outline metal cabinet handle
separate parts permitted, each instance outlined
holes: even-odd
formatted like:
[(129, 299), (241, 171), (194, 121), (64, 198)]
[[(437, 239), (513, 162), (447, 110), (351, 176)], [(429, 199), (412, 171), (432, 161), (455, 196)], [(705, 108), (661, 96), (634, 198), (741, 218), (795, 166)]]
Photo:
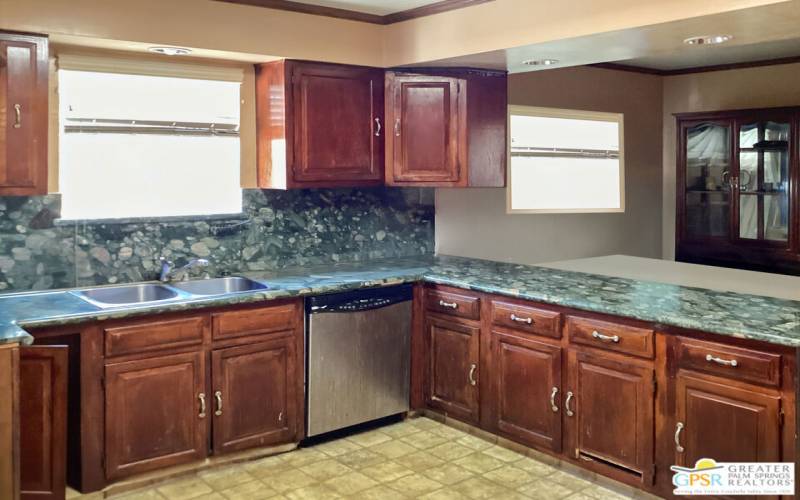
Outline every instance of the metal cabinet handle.
[(608, 341), (616, 343), (618, 343), (620, 339), (618, 335), (609, 336), (605, 335), (602, 334), (597, 331), (593, 331), (592, 336), (594, 338), (603, 341)]
[(438, 304), (442, 307), (454, 309), (454, 310), (458, 308), (458, 303), (454, 302), (450, 303), (440, 300)]
[(15, 118), (15, 122), (13, 126), (13, 128), (17, 129), (21, 128), (22, 124), (21, 115), (21, 105), (19, 104), (14, 104)]
[(394, 126), (395, 136), (399, 137), (401, 133), (400, 130), (400, 125), (401, 123), (400, 118), (397, 118)]
[(221, 391), (216, 391), (214, 395), (215, 396), (216, 404), (217, 410), (216, 408), (215, 415), (217, 416), (221, 416), (223, 412), (222, 411), (222, 395)]
[(206, 416), (206, 403), (205, 394), (203, 393), (199, 393), (197, 397), (198, 397), (200, 404), (200, 411), (198, 415), (199, 418), (205, 418)]
[(469, 375), (468, 373), (469, 382), (471, 386), (476, 386), (477, 382), (474, 376), (475, 372), (477, 369), (477, 365), (473, 362), (470, 366)]
[(676, 451), (679, 453), (684, 453), (684, 448), (680, 442), (680, 437), (681, 433), (684, 428), (684, 424), (682, 422), (678, 422), (676, 426), (676, 430), (675, 432), (674, 439), (676, 447)]
[(565, 409), (567, 416), (571, 417), (574, 416), (574, 412), (570, 409), (570, 403), (574, 396), (573, 392), (569, 391), (568, 391), (566, 400), (565, 401)]
[(278, 422), (282, 422), (283, 418), (283, 412), (281, 412), (283, 411), (279, 412), (278, 418)]
[(713, 362), (721, 365), (733, 367), (737, 367), (739, 362), (735, 359), (727, 360), (709, 354), (705, 357), (707, 362)]
[(551, 393), (550, 398), (550, 402), (551, 410), (554, 412), (558, 412), (559, 410), (558, 406), (556, 404), (555, 399), (557, 395), (558, 391), (558, 387), (553, 387)]
[(533, 324), (533, 319), (529, 317), (527, 318), (519, 317), (512, 313), (509, 318), (513, 321), (521, 323), (525, 323), (529, 325)]
[(381, 131), (381, 125), (379, 117), (374, 119), (376, 126), (376, 130), (374, 135), (377, 137), (380, 137)]

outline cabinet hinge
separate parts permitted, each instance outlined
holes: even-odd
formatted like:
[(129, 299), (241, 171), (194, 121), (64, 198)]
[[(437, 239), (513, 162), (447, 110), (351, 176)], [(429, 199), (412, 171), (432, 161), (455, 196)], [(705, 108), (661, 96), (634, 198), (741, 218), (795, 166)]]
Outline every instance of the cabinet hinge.
[(778, 414), (778, 424), (781, 429), (784, 425), (785, 419), (785, 414), (784, 410), (780, 410), (780, 411)]
[(656, 464), (652, 464), (651, 469), (651, 478), (655, 478), (656, 474), (657, 468)]
[(657, 389), (658, 383), (656, 378), (654, 377), (652, 380), (652, 390), (653, 394), (655, 394), (657, 393)]

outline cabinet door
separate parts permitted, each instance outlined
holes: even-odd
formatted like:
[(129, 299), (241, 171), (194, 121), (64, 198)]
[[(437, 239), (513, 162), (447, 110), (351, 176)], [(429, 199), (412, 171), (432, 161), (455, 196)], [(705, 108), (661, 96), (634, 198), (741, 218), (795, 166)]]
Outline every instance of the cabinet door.
[(699, 458), (712, 458), (719, 462), (780, 462), (780, 396), (767, 394), (763, 389), (757, 392), (732, 382), (724, 384), (707, 381), (684, 372), (679, 372), (676, 379), (676, 408), (677, 420), (675, 432), (676, 449), (675, 463), (684, 466), (694, 466)]
[(477, 422), (479, 417), (478, 399), (479, 327), (436, 318), (427, 318), (426, 327), (429, 350), (427, 401), (429, 406), (442, 411), (451, 416), (471, 422)]
[(251, 447), (288, 442), (296, 438), (297, 387), (296, 372), (297, 362), (293, 337), (284, 337), (275, 340), (249, 345), (221, 349), (212, 352), (212, 381), (213, 445), (215, 454)]
[(48, 45), (45, 37), (5, 33), (0, 32), (0, 195), (24, 195), (45, 194), (47, 190), (47, 157)]
[(383, 177), (384, 124), (383, 119), (383, 71), (377, 69), (305, 63), (298, 63), (292, 66), (292, 80), (294, 135), (292, 171), (294, 180), (299, 183), (361, 181), (372, 181), (379, 184)]
[(493, 331), (491, 340), (492, 364), (491, 376), (494, 395), (495, 424), (498, 431), (526, 444), (546, 447), (558, 453), (561, 449), (561, 348), (529, 339), (521, 335)]
[(569, 389), (564, 406), (567, 419), (570, 446), (574, 449), (574, 458), (597, 463), (598, 467), (618, 471), (628, 471), (640, 477), (643, 484), (652, 484), (654, 456), (654, 369), (629, 362), (625, 362), (603, 355), (574, 350), (569, 351)]
[(205, 358), (201, 352), (168, 355), (161, 357), (106, 365), (105, 372), (106, 475), (108, 480), (204, 458), (207, 454), (208, 442), (208, 421), (206, 416), (211, 408), (205, 390)]
[(466, 142), (465, 130), (466, 108), (466, 82), (462, 79), (426, 76), (400, 75), (394, 74), (387, 77), (390, 99), (387, 105), (387, 120), (390, 127), (387, 154), (391, 154), (386, 183), (442, 183), (446, 185), (465, 184)]
[(21, 498), (64, 499), (66, 490), (67, 380), (68, 347), (64, 346), (34, 346), (20, 348), (20, 381), (21, 393), (20, 404)]

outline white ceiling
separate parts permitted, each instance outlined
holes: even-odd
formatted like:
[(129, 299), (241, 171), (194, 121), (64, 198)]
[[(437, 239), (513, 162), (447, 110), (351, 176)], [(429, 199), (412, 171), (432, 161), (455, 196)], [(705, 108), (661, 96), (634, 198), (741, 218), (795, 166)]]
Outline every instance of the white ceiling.
[(293, 0), (300, 3), (316, 5), (343, 9), (378, 15), (384, 15), (407, 10), (439, 2), (441, 0)]
[[(607, 62), (667, 71), (672, 70), (800, 56), (800, 0), (793, 0), (783, 3), (625, 30), (590, 35), (436, 61), (431, 65), (479, 67), (508, 70), (512, 73)], [(734, 36), (733, 41), (717, 46), (689, 46), (683, 43), (684, 39), (692, 36), (726, 34)], [(522, 61), (545, 58), (560, 60), (560, 65), (544, 67), (524, 65)]]

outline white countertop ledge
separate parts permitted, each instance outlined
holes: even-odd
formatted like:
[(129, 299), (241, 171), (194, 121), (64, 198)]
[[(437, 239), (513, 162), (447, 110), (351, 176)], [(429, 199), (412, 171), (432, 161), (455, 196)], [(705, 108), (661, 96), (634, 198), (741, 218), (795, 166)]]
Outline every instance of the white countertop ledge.
[(637, 280), (656, 282), (721, 291), (740, 293), (800, 301), (800, 277), (786, 275), (726, 268), (623, 255), (603, 256), (536, 264), (543, 267)]

